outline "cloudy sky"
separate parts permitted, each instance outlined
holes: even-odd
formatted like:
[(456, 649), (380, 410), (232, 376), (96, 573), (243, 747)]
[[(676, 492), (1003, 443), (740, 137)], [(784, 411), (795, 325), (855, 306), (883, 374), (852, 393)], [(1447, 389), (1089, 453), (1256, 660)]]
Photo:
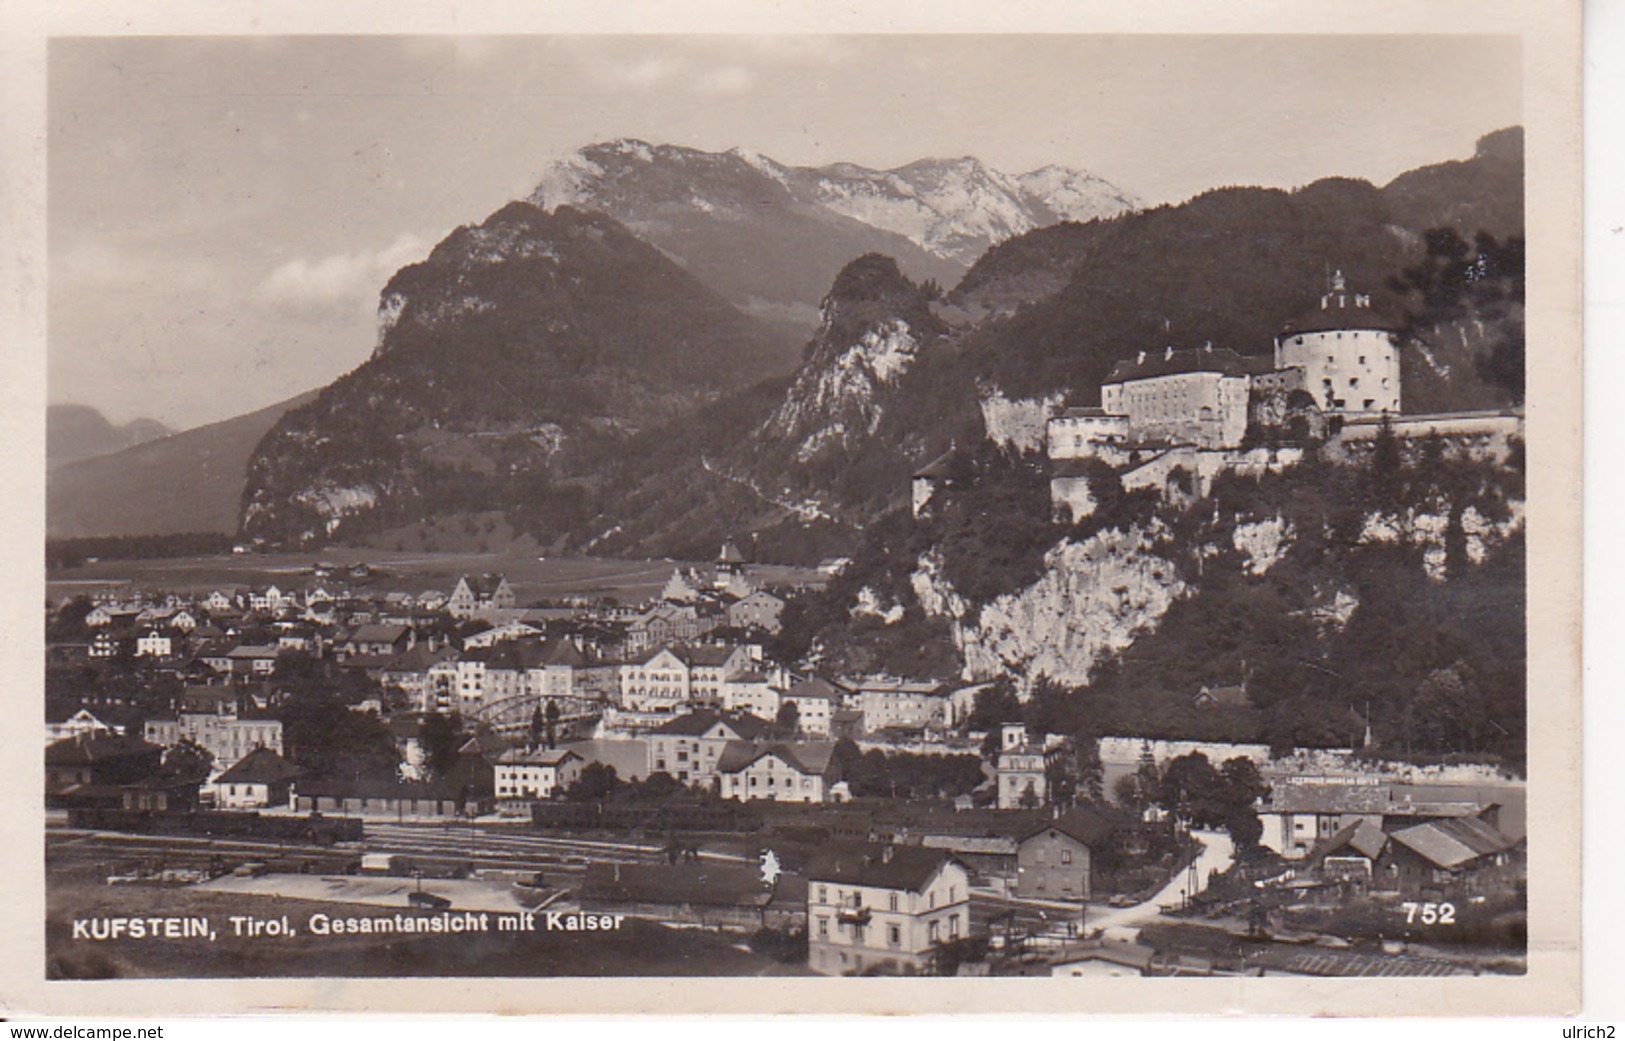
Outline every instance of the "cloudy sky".
[(117, 422), (147, 415), (179, 428), (227, 418), (326, 383), (364, 360), (373, 346), (376, 295), (393, 270), (422, 257), (443, 234), (529, 192), (545, 164), (587, 143), (623, 136), (717, 150), (744, 145), (791, 165), (848, 161), (885, 168), (926, 156), (972, 155), (1014, 174), (1054, 162), (1092, 171), (1151, 202), (1177, 202), (1210, 187), (1235, 184), (1292, 187), (1332, 174), (1384, 181), (1417, 165), (1470, 155), (1477, 136), (1521, 121), (1517, 41), (1491, 37), (945, 36), (804, 37), (236, 37), (58, 38), (49, 47), (49, 400), (93, 404)]

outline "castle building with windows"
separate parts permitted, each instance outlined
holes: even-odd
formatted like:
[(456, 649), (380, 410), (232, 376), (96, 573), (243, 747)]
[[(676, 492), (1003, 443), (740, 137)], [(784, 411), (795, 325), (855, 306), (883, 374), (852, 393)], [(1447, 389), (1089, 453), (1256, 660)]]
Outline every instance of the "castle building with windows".
[(1282, 327), (1269, 354), (1247, 356), (1209, 343), (1197, 348), (1144, 351), (1115, 365), (1101, 386), (1099, 407), (1069, 408), (1047, 419), (1046, 446), (1051, 471), (1051, 502), (1057, 513), (1080, 519), (1094, 510), (1089, 471), (1103, 463), (1118, 471), (1126, 491), (1153, 486), (1165, 495), (1206, 495), (1215, 477), (1224, 472), (1255, 474), (1282, 469), (1302, 459), (1301, 444), (1243, 447), (1249, 428), (1263, 415), (1313, 414), (1317, 431), (1331, 418), (1340, 449), (1353, 454), (1366, 450), (1384, 425), (1403, 440), (1440, 436), (1452, 450), (1504, 458), (1510, 441), (1521, 434), (1522, 416), (1515, 412), (1454, 413), (1429, 416), (1401, 416), (1401, 363), (1395, 323), (1374, 306), (1371, 295), (1353, 290), (1340, 270), (1333, 274), (1315, 304)]

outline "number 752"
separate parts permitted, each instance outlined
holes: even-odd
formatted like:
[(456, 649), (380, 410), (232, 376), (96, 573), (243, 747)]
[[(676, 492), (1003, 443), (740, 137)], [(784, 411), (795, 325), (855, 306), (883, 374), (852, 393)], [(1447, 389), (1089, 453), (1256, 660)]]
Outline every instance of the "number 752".
[(1456, 908), (1451, 902), (1437, 903), (1429, 902), (1425, 903), (1405, 902), (1400, 906), (1406, 915), (1406, 924), (1413, 924), (1419, 920), (1424, 925), (1442, 924), (1447, 925), (1455, 923)]

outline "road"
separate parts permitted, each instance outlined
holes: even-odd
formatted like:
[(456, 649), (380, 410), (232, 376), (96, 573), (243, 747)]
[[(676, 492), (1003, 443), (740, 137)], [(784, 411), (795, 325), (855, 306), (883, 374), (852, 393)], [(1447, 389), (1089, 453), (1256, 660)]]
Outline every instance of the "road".
[(1234, 846), (1227, 833), (1212, 831), (1192, 831), (1191, 836), (1203, 845), (1203, 849), (1191, 869), (1181, 872), (1147, 901), (1125, 908), (1113, 908), (1098, 912), (1091, 911), (1086, 924), (1089, 929), (1134, 928), (1160, 916), (1162, 906), (1176, 906), (1206, 887), (1210, 873), (1226, 871), (1233, 862)]

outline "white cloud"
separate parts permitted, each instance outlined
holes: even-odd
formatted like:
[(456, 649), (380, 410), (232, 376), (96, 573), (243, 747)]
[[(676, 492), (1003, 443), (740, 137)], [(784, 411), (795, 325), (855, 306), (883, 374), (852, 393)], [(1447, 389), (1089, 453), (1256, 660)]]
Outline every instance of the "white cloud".
[(664, 58), (652, 57), (640, 60), (593, 62), (590, 67), (597, 78), (612, 87), (636, 89), (645, 89), (659, 85), (681, 71), (681, 64)]
[(343, 303), (355, 303), (370, 309), (383, 285), (399, 268), (423, 258), (428, 244), (413, 234), (403, 233), (381, 250), (334, 254), (315, 260), (296, 258), (274, 269), (257, 287), (256, 294), (261, 301), (276, 306), (304, 309), (320, 309)]
[(709, 71), (699, 76), (695, 83), (695, 88), (703, 94), (722, 95), (741, 94), (750, 90), (754, 83), (754, 77), (749, 70), (741, 66), (731, 65)]

